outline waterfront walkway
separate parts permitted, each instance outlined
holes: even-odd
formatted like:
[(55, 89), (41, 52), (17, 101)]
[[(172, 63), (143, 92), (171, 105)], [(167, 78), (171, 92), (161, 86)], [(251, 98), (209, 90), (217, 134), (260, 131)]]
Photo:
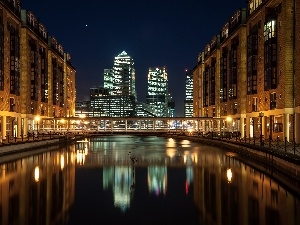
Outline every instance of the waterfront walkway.
[(236, 137), (228, 138), (220, 138), (216, 137), (218, 138), (212, 138), (217, 140), (229, 142), (237, 144), (247, 144), (247, 146), (252, 146), (257, 149), (261, 148), (266, 149), (266, 148), (270, 150), (275, 152), (288, 153), (291, 155), (300, 156), (300, 144), (297, 144), (292, 142), (276, 140), (263, 139), (257, 138), (240, 138)]
[(66, 135), (58, 134), (44, 134), (42, 135), (36, 135), (34, 136), (32, 135), (21, 138), (7, 138), (3, 140), (1, 138), (0, 143), (0, 156), (2, 156), (12, 154), (17, 154), (27, 150), (31, 150), (37, 148), (55, 145), (75, 140), (79, 140), (83, 138), (83, 134), (79, 135), (64, 134)]
[[(215, 134), (210, 132), (204, 135), (195, 133), (187, 133), (189, 132), (183, 133), (183, 132), (178, 135), (182, 136), (192, 137), (201, 139), (212, 140), (220, 141), (239, 145), (243, 145), (248, 147), (252, 147), (256, 149), (262, 148), (263, 150), (268, 149), (274, 152), (288, 153), (290, 155), (300, 156), (300, 144), (297, 144), (293, 142), (289, 142), (285, 140), (281, 141), (280, 139), (274, 140), (257, 137), (250, 137), (246, 138), (246, 137), (241, 138), (238, 134), (233, 132), (229, 132), (228, 131), (226, 135)], [(172, 135), (172, 132), (167, 134)], [(176, 133), (173, 133), (173, 135), (177, 135)], [(230, 133), (230, 135), (227, 134)]]
[[(176, 137), (181, 138), (187, 138), (195, 142), (207, 143), (214, 145), (223, 146), (227, 148), (234, 148), (238, 152), (243, 155), (248, 155), (250, 158), (250, 155), (264, 155), (270, 157), (274, 156), (280, 159), (291, 163), (295, 165), (300, 167), (300, 153), (299, 152), (300, 148), (300, 144), (290, 143), (286, 141), (284, 142), (278, 140), (274, 141), (262, 139), (249, 138), (229, 137), (225, 138), (225, 137), (216, 136), (210, 137), (212, 136), (195, 135), (187, 134), (181, 133), (183, 134), (175, 134), (169, 133), (165, 136), (176, 138)], [(261, 158), (262, 162), (265, 159)], [(299, 176), (300, 174), (300, 168), (299, 169)], [(251, 154), (247, 154), (251, 152)]]

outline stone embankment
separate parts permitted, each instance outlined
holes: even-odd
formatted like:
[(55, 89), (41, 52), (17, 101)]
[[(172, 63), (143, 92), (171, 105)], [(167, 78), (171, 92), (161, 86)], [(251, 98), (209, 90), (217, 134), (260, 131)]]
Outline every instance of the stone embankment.
[(28, 149), (35, 149), (41, 147), (59, 144), (60, 139), (56, 138), (56, 139), (41, 140), (29, 141), (24, 141), (22, 142), (20, 141), (7, 144), (2, 144), (0, 147), (0, 155), (16, 153), (27, 150)]
[(81, 135), (74, 137), (71, 138), (67, 136), (59, 136), (47, 137), (31, 139), (12, 139), (9, 143), (6, 139), (6, 142), (1, 142), (0, 145), (0, 156), (10, 155), (23, 153), (28, 151), (31, 150), (42, 148), (48, 148), (51, 146), (58, 146), (63, 144), (72, 142), (78, 140), (80, 140), (84, 137)]

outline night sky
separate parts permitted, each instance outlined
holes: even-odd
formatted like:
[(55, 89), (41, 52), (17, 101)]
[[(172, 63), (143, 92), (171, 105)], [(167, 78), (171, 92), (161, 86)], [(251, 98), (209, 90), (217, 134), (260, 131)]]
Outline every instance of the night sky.
[(23, 9), (30, 10), (46, 28), (50, 36), (54, 36), (67, 52), (71, 53), (72, 63), (76, 70), (77, 101), (89, 100), (89, 88), (103, 86), (103, 69), (112, 68), (114, 57), (123, 51), (127, 52), (133, 59), (135, 63), (138, 101), (143, 102), (147, 94), (147, 75), (149, 67), (166, 66), (168, 71), (169, 90), (176, 104), (176, 116), (183, 116), (183, 110), (185, 94), (185, 69), (191, 69), (196, 65), (198, 53), (204, 50), (205, 45), (211, 41), (212, 37), (218, 34), (225, 23), (238, 8), (246, 8), (246, 0), (216, 0), (212, 1), (196, 0), (90, 0), (83, 1), (74, 0), (21, 0)]

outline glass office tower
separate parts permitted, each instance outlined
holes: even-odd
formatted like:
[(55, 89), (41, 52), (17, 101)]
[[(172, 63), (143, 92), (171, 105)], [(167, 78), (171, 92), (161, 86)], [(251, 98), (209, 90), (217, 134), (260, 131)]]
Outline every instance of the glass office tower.
[(92, 116), (126, 117), (132, 117), (136, 116), (136, 105), (137, 97), (135, 85), (135, 73), (134, 62), (132, 58), (124, 51), (115, 57), (113, 69), (104, 69), (104, 83), (103, 87), (93, 88), (90, 89), (91, 111)]
[(165, 117), (169, 116), (168, 109), (168, 79), (167, 68), (165, 67), (158, 67), (152, 68), (154, 67), (150, 68), (149, 67), (148, 78), (148, 94), (146, 98), (146, 101), (148, 105), (149, 105), (151, 109), (153, 114), (158, 117)]
[(132, 58), (124, 51), (117, 56), (116, 56), (114, 60), (113, 73), (114, 78), (113, 79), (113, 95), (134, 96), (135, 100), (137, 97), (135, 85), (135, 73), (134, 62)]

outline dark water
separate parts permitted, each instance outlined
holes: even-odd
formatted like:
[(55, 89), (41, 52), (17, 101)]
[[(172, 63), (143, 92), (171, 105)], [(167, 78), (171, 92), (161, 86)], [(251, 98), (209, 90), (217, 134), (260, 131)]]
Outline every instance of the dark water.
[(180, 141), (156, 137), (112, 136), (92, 139), (85, 142), (79, 142), (75, 145), (1, 164), (0, 191), (0, 224), (41, 225), (48, 224), (59, 225), (130, 224), (134, 225), (175, 224), (200, 224), (211, 225), (218, 224), (223, 225), (230, 224), (269, 225), (300, 225), (300, 204), (299, 197), (265, 174), (237, 160), (236, 155), (215, 147), (194, 144), (186, 140)]

